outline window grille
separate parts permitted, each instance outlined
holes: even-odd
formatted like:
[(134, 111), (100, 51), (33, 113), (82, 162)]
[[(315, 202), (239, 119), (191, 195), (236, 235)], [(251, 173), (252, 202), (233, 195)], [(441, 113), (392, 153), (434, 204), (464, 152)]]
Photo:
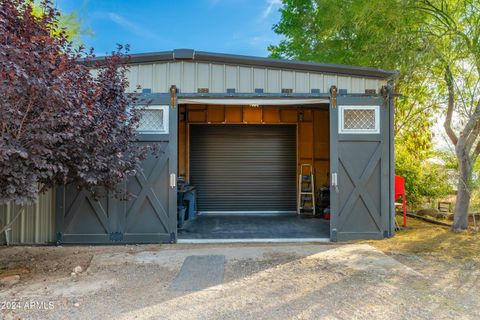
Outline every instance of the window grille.
[(168, 133), (168, 106), (149, 106), (144, 109), (140, 111), (140, 118), (139, 125), (137, 130), (141, 133)]
[(379, 122), (379, 106), (339, 106), (339, 133), (380, 133)]

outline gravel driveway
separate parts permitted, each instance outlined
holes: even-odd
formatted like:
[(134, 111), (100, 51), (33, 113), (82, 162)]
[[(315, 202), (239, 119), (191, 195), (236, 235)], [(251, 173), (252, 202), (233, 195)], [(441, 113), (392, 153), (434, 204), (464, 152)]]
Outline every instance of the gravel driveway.
[[(447, 288), (433, 282), (431, 277), (366, 244), (328, 245), (309, 244), (277, 245), (238, 245), (172, 245), (156, 246), (7, 248), (0, 250), (0, 262), (21, 265), (22, 261), (30, 272), (21, 275), (20, 282), (10, 287), (1, 287), (0, 302), (10, 303), (8, 310), (2, 310), (2, 318), (10, 319), (266, 319), (480, 319), (480, 308), (451, 298)], [(172, 289), (171, 283), (178, 280), (179, 272), (187, 257), (215, 256), (221, 263), (221, 281), (210, 286), (205, 278), (206, 287), (181, 290)], [(477, 283), (470, 288), (478, 298), (478, 278), (473, 278)], [(204, 277), (218, 280), (218, 274), (208, 275), (206, 269)], [(78, 265), (83, 271), (72, 274), (72, 269)], [(208, 259), (190, 259), (194, 261), (208, 261)], [(213, 263), (211, 273), (217, 272)], [(19, 307), (12, 311), (13, 304)]]

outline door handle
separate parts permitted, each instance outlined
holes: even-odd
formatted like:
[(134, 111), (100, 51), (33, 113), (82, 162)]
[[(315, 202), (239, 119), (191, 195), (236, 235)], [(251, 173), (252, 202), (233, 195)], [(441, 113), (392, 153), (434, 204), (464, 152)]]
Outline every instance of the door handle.
[(171, 188), (175, 188), (176, 186), (176, 175), (175, 173), (171, 173), (170, 176), (170, 186)]
[(335, 171), (333, 174), (332, 172), (331, 180), (331, 184), (337, 194), (339, 192), (338, 183), (338, 179), (337, 174)]

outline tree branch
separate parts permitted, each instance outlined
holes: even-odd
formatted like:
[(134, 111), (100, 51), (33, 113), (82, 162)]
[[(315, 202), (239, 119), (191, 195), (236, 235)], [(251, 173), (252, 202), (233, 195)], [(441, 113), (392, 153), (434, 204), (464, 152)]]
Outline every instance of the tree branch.
[(450, 68), (447, 65), (445, 72), (445, 80), (447, 85), (448, 93), (448, 105), (446, 117), (444, 124), (445, 130), (452, 143), (456, 146), (458, 141), (458, 138), (451, 126), (452, 118), (455, 102), (453, 77), (452, 76)]
[[(480, 141), (478, 141), (476, 146), (474, 150), (473, 151), (471, 158), (475, 161), (480, 153)], [(480, 132), (477, 132), (476, 136), (474, 137), (469, 137), (469, 139), (472, 139), (472, 146), (474, 142), (476, 138), (477, 139)], [(477, 104), (475, 115), (479, 112), (480, 108), (480, 99)], [(477, 118), (477, 124), (476, 122), (477, 127), (480, 127), (480, 122)]]

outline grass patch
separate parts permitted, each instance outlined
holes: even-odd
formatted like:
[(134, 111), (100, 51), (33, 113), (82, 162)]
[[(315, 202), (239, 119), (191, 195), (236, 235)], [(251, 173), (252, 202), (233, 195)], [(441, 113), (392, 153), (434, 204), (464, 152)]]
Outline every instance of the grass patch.
[[(366, 241), (371, 245), (385, 252), (390, 251), (419, 255), (424, 254), (432, 254), (454, 259), (469, 259), (480, 260), (480, 233), (471, 231), (460, 233), (451, 232), (447, 227), (436, 225), (413, 218), (408, 218), (407, 223), (407, 229), (396, 232), (394, 237), (378, 241)], [(400, 224), (402, 218), (397, 216), (397, 220)]]

